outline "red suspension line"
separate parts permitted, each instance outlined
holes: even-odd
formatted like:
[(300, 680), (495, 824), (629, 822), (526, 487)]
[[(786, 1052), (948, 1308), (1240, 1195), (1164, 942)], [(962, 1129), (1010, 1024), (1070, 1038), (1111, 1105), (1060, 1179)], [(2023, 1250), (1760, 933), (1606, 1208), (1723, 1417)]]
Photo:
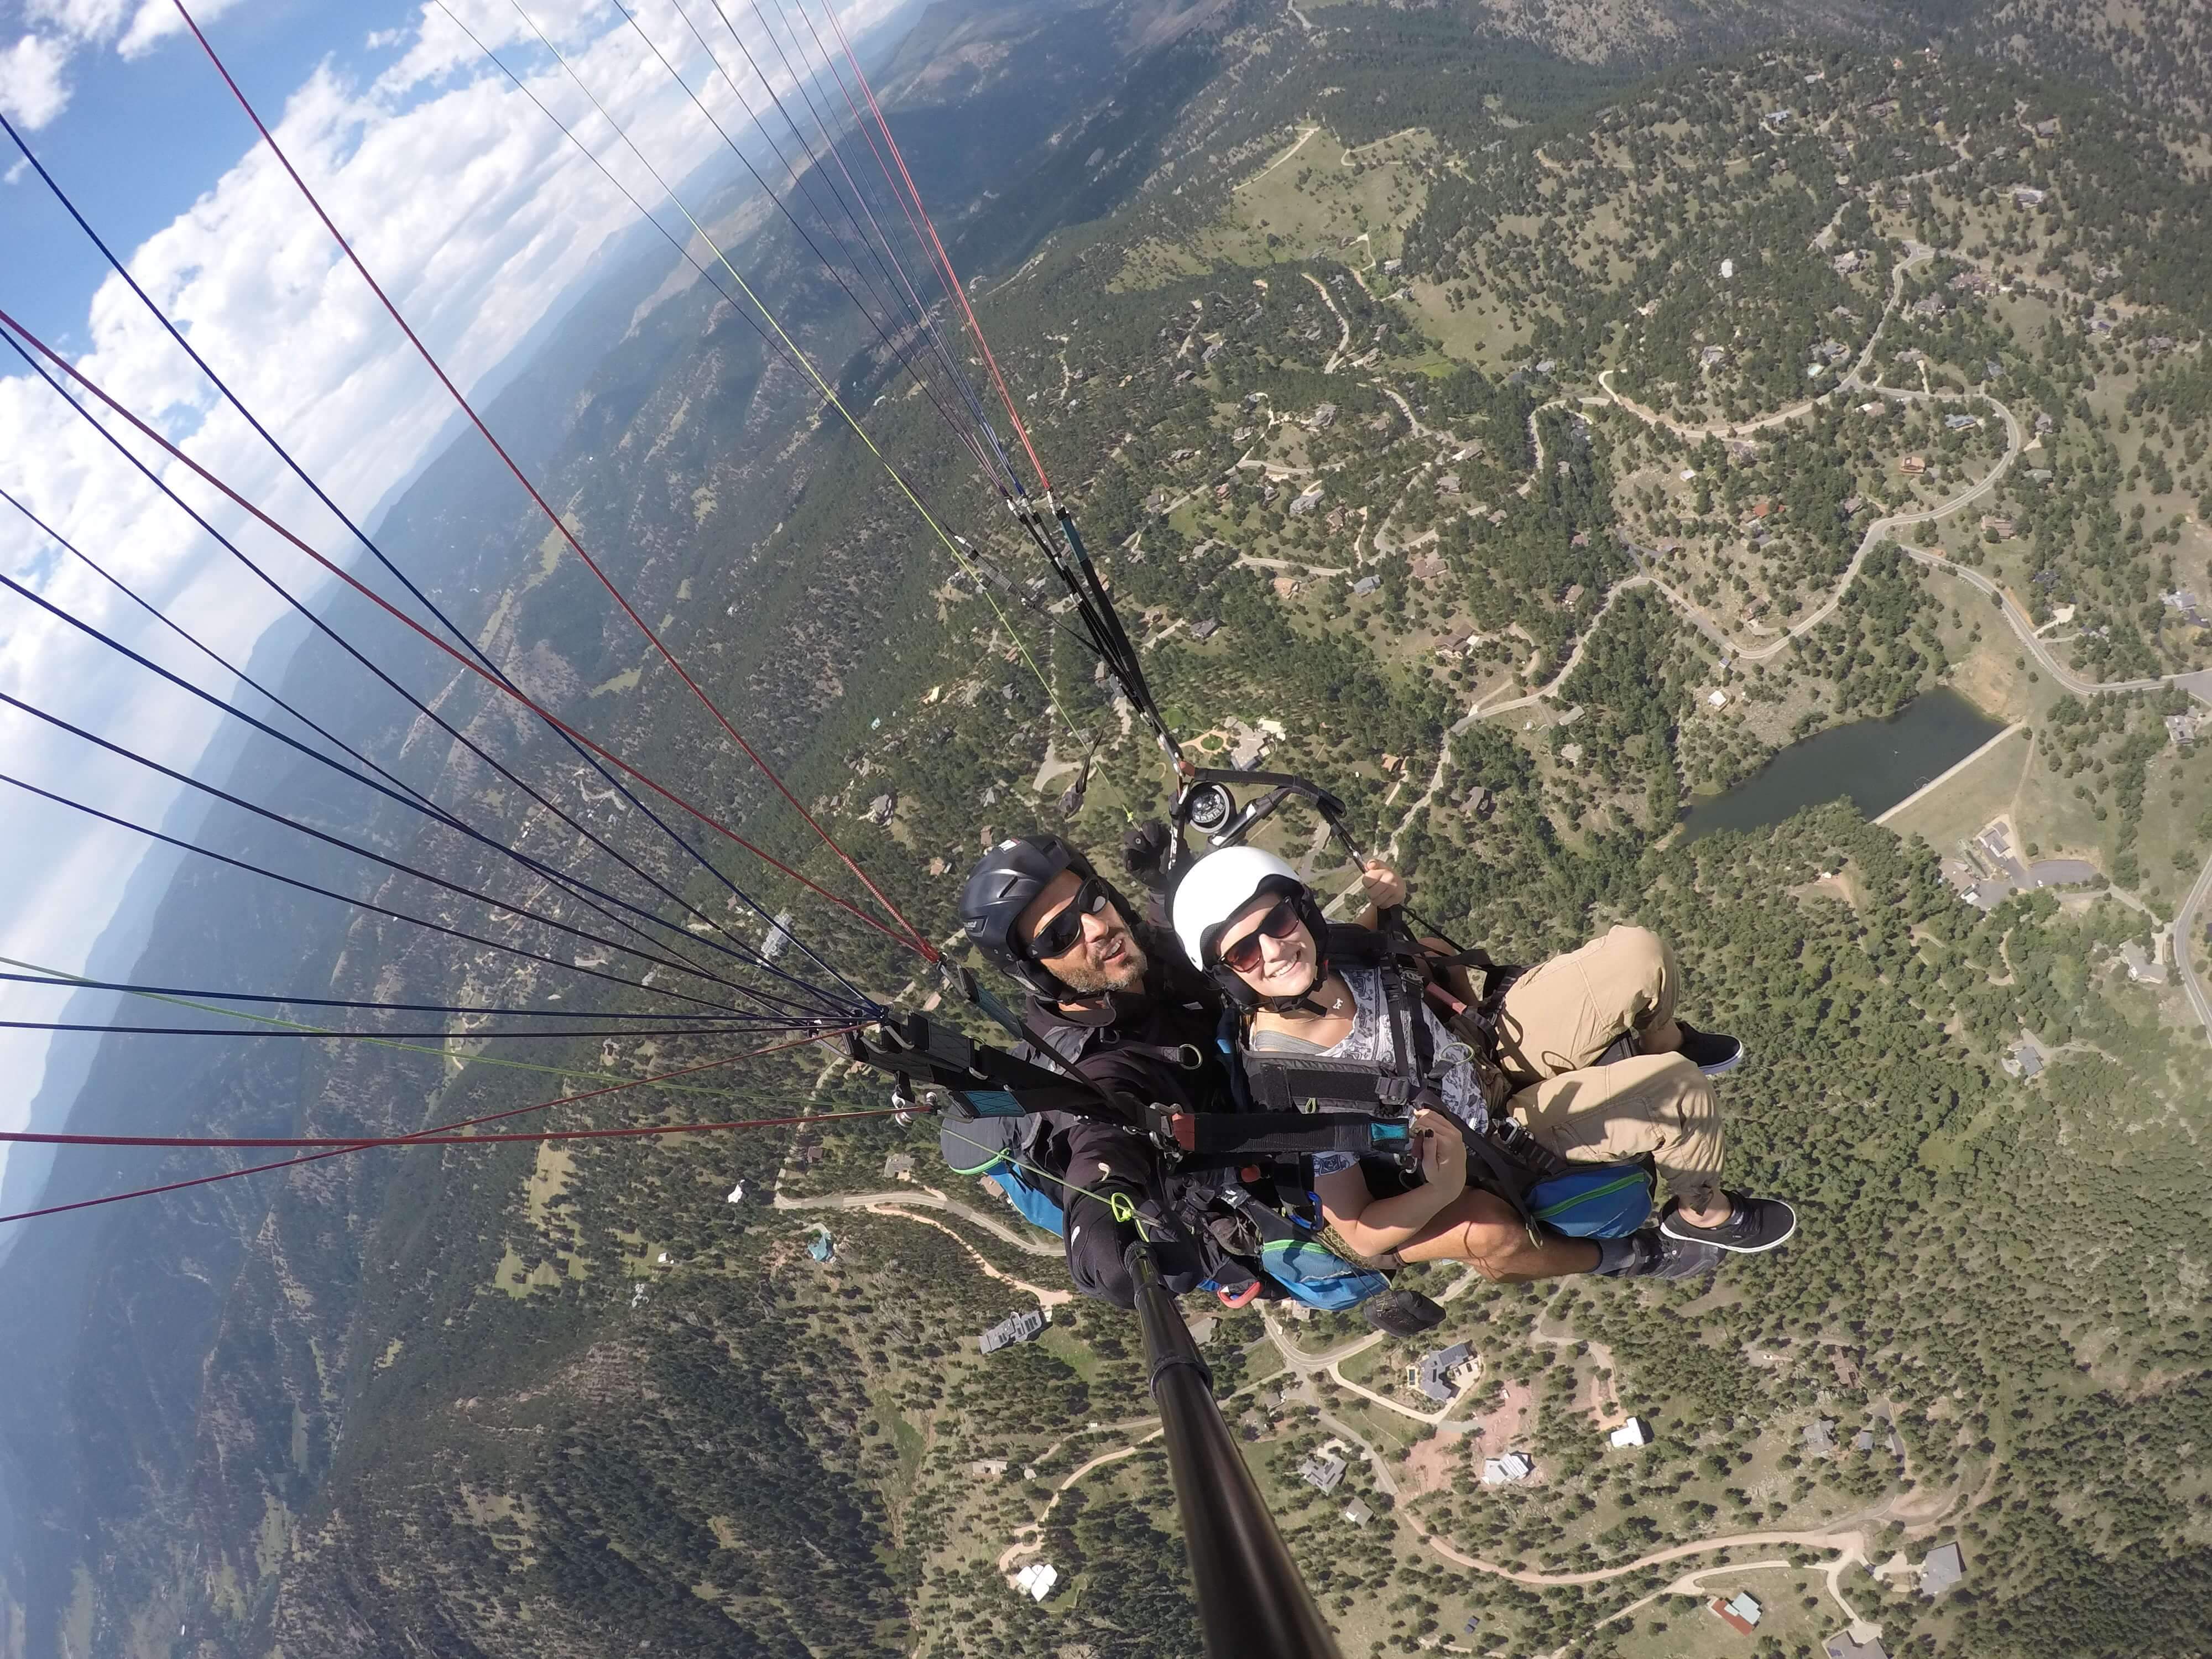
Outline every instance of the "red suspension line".
[[(896, 933), (843, 897), (823, 887), (627, 762), (443, 640), (312, 546), (194, 459), (96, 384), (2, 308), (0, 324), (11, 330), (63, 373), (143, 435), (245, 512), (463, 668), (700, 822), (803, 886), (840, 907), (878, 933), (934, 960), (937, 953), (928, 942)], [(911, 926), (894, 909), (892, 914), (911, 935)]]
[(906, 941), (928, 961), (935, 958), (934, 948), (798, 799), (632, 605), (504, 448), (375, 279), (281, 147), (180, 0), (172, 0), (181, 17), (258, 133), (360, 276), (441, 385), (529, 496), (665, 661), (774, 787), (908, 935)]
[(942, 245), (906, 164), (837, 16), (833, 0), (823, 0), (823, 7), (859, 84), (927, 234), (928, 241), (978, 344), (1011, 422), (1036, 473), (1042, 489), (1048, 493), (1053, 486), (1011, 396), (1010, 392), (959, 279)]
[[(624, 1091), (659, 1084), (810, 1043), (840, 1032), (826, 1032), (613, 1085), (439, 1125), (411, 1135), (373, 1141), (350, 1141), (302, 1156), (0, 1217), (0, 1224), (54, 1215), (194, 1188), (343, 1156), (375, 1146), (453, 1143), (427, 1139), (481, 1124), (508, 1119)], [(815, 1115), (823, 1118), (884, 1115), (879, 1110), (855, 1114), (836, 1113)], [(749, 1122), (811, 1121), (808, 1120), (745, 1120)]]

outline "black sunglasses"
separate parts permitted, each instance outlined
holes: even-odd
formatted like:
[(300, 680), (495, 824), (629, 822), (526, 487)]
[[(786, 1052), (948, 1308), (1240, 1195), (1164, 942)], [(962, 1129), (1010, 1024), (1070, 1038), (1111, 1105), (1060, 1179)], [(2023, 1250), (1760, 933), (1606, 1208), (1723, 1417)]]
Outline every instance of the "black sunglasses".
[(1109, 891), (1101, 879), (1092, 877), (1084, 881), (1071, 901), (1036, 929), (1027, 947), (1031, 959), (1041, 962), (1061, 956), (1080, 942), (1084, 918), (1102, 913), (1109, 902)]
[(1260, 966), (1262, 952), (1260, 940), (1264, 936), (1279, 940), (1291, 937), (1301, 925), (1298, 908), (1291, 899), (1281, 899), (1261, 917), (1257, 928), (1220, 950), (1221, 961), (1234, 972), (1249, 973)]

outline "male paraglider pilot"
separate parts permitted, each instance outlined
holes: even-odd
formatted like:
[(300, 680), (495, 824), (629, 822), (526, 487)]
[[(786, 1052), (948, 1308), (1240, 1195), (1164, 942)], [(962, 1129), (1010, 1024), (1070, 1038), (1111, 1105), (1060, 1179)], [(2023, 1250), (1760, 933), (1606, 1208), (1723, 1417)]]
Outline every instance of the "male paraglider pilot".
[[(1741, 1057), (1732, 1039), (1692, 1031), (1673, 1017), (1677, 975), (1671, 952), (1643, 929), (1619, 928), (1582, 950), (1523, 973), (1507, 996), (1487, 1064), (1517, 1085), (1508, 1109), (1560, 1150), (1568, 1158), (1657, 1154), (1662, 1171), (1682, 1170), (1663, 1225), (1620, 1240), (1558, 1237), (1433, 1145), (1440, 1117), (1423, 1121), (1420, 1185), (1452, 1184), (1443, 1201), (1388, 1200), (1403, 1211), (1427, 1211), (1425, 1225), (1392, 1231), (1388, 1207), (1351, 1205), (1340, 1170), (1316, 1176), (1340, 1200), (1304, 1218), (1329, 1248), (1387, 1271), (1401, 1261), (1462, 1258), (1492, 1279), (1519, 1281), (1577, 1273), (1678, 1276), (1711, 1267), (1723, 1251), (1771, 1249), (1795, 1226), (1787, 1205), (1729, 1194), (1719, 1186), (1719, 1120), (1705, 1072), (1726, 1070)], [(968, 940), (1024, 988), (1024, 1024), (1051, 1059), (1119, 1093), (1193, 1112), (1236, 1111), (1249, 1105), (1235, 1049), (1252, 1046), (1258, 999), (1236, 994), (1223, 943), (1240, 963), (1254, 953), (1238, 936), (1260, 934), (1259, 955), (1277, 980), (1285, 979), (1277, 901), (1303, 886), (1278, 860), (1237, 892), (1245, 848), (1213, 854), (1189, 868), (1182, 887), (1220, 914), (1176, 908), (1177, 930), (1200, 939), (1209, 973), (1194, 965), (1174, 933), (1147, 920), (1081, 853), (1054, 836), (1001, 841), (980, 860), (961, 896), (960, 917)], [(1018, 1125), (996, 1167), (1056, 1193), (1071, 1276), (1083, 1293), (1127, 1308), (1134, 1303), (1125, 1251), (1139, 1231), (1152, 1243), (1171, 1290), (1212, 1285), (1228, 1300), (1284, 1293), (1265, 1272), (1254, 1218), (1266, 1215), (1234, 1171), (1168, 1172), (1144, 1137), (1111, 1121), (1051, 1114)], [(1389, 1291), (1360, 1304), (1370, 1322), (1395, 1334), (1413, 1335), (1442, 1317), (1436, 1305), (1410, 1291)], [(1367, 869), (1369, 929), (1406, 894), (1396, 873), (1376, 863)], [(1323, 1050), (1347, 1055), (1375, 1023), (1285, 1030), (1279, 1042), (1330, 1036)], [(1357, 998), (1359, 988), (1314, 954), (1297, 990)], [(1641, 1060), (1616, 1086), (1587, 1075), (1594, 1065)], [(1278, 1003), (1294, 988), (1267, 986)]]

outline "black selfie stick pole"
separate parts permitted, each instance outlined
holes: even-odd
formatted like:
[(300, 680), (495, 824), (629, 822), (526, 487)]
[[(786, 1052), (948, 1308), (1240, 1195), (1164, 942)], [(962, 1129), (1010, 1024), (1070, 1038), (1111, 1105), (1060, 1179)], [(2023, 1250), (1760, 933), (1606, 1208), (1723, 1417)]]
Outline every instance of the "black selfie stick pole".
[(1128, 1252), (1152, 1394), (1158, 1408), (1209, 1659), (1340, 1659), (1338, 1647), (1304, 1583), (1218, 1409), (1212, 1390), (1212, 1378), (1147, 1245), (1139, 1242)]

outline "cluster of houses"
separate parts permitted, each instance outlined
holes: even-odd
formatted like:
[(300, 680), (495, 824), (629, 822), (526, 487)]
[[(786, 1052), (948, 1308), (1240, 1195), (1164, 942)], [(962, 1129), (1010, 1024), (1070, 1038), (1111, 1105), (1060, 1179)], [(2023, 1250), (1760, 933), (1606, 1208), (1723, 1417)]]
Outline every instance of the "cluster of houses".
[[(1341, 1443), (1331, 1441), (1298, 1463), (1296, 1473), (1300, 1480), (1322, 1494), (1331, 1493), (1342, 1481), (1348, 1466), (1343, 1455)], [(1373, 1510), (1363, 1499), (1354, 1497), (1342, 1512), (1346, 1522), (1356, 1526), (1364, 1526), (1373, 1518)]]
[(2094, 864), (2079, 859), (2045, 859), (2026, 863), (2013, 851), (2010, 826), (2001, 818), (1960, 844), (1960, 854), (1945, 860), (1944, 877), (1963, 902), (1988, 912), (2017, 892), (2050, 887), (2080, 885), (2095, 881), (2100, 873)]
[[(1932, 1599), (1940, 1596), (1963, 1579), (1965, 1569), (1959, 1547), (1954, 1541), (1932, 1551), (1919, 1568), (1921, 1593)], [(1754, 1636), (1765, 1613), (1761, 1603), (1747, 1591), (1741, 1590), (1729, 1596), (1715, 1595), (1706, 1602), (1707, 1610), (1729, 1628), (1744, 1636)], [(1877, 1631), (1869, 1626), (1856, 1625), (1826, 1638), (1822, 1646), (1827, 1659), (1889, 1659)]]
[[(1905, 1453), (1902, 1439), (1887, 1411), (1877, 1407), (1852, 1438), (1855, 1451), (1869, 1454), (1880, 1447), (1901, 1462)], [(1806, 1455), (1826, 1460), (1837, 1451), (1835, 1419), (1819, 1417), (1801, 1429), (1801, 1441)]]

